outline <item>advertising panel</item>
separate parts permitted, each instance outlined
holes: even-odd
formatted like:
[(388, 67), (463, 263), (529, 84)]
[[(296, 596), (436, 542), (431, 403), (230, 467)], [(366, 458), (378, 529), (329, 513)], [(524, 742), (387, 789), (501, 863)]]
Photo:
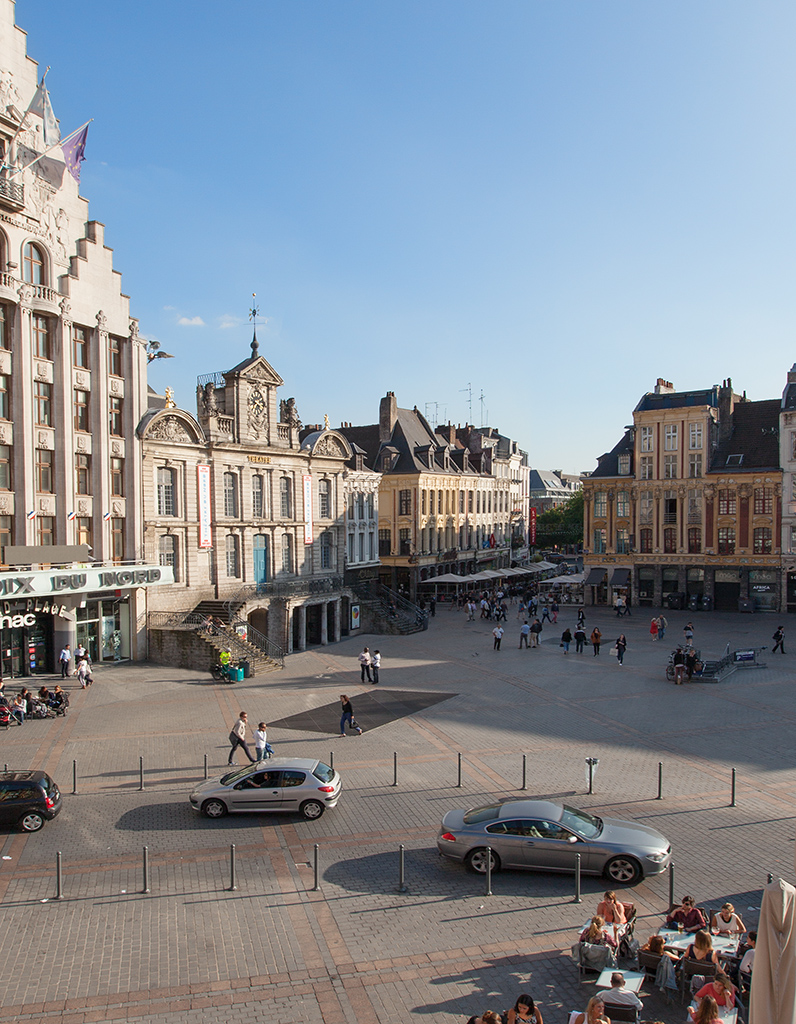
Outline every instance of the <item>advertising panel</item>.
[(199, 540), (199, 549), (208, 549), (212, 547), (211, 519), (211, 500), (210, 485), (211, 467), (207, 465), (197, 465), (198, 487)]

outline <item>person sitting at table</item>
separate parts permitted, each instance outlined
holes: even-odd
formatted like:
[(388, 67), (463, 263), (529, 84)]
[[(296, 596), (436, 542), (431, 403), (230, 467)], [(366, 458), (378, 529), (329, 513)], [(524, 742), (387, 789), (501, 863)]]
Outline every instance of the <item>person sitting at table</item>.
[(610, 1018), (605, 1015), (605, 1006), (604, 1002), (600, 996), (594, 996), (589, 1001), (586, 1008), (586, 1011), (577, 1015), (571, 1024), (611, 1024)]
[(685, 959), (700, 961), (704, 960), (719, 966), (719, 960), (716, 952), (713, 948), (712, 939), (708, 931), (701, 929), (694, 936), (694, 940), (688, 947), (685, 954)]
[(716, 935), (730, 935), (746, 933), (746, 929), (739, 915), (736, 915), (734, 905), (728, 902), (723, 905), (718, 914), (712, 914), (711, 919), (711, 927)]
[(598, 997), (602, 998), (606, 1007), (610, 1010), (611, 1005), (632, 1006), (639, 1010), (643, 1009), (643, 1004), (635, 992), (627, 989), (625, 979), (622, 972), (617, 971), (612, 973), (610, 981), (611, 989), (597, 992)]
[(513, 1008), (509, 1009), (506, 1015), (506, 1024), (543, 1024), (542, 1015), (531, 996), (526, 994), (521, 994), (518, 998)]
[(716, 1000), (709, 995), (706, 995), (697, 1006), (689, 1008), (690, 1019), (696, 1024), (721, 1024), (718, 1007)]
[(606, 929), (603, 917), (599, 915), (595, 915), (592, 919), (588, 927), (584, 929), (580, 936), (580, 941), (589, 943), (595, 945), (607, 945), (612, 948), (616, 948), (617, 944), (615, 939), (611, 933)]
[(748, 987), (751, 983), (751, 979), (753, 967), (757, 934), (755, 930), (750, 930), (747, 935), (747, 943), (748, 947), (742, 958), (739, 967), (739, 977), (743, 986)]
[(657, 934), (651, 936), (644, 945), (640, 948), (644, 951), (660, 957), (665, 956), (675, 962), (679, 962), (681, 958), (678, 954), (665, 949), (665, 937), (661, 935)]
[(706, 996), (711, 996), (720, 1007), (734, 1008), (735, 1004), (735, 988), (729, 978), (723, 971), (717, 970), (713, 979), (697, 991), (694, 997), (697, 1004)]
[(682, 924), (684, 932), (694, 933), (706, 927), (707, 923), (701, 910), (696, 907), (692, 897), (686, 895), (681, 902), (681, 907), (671, 913), (666, 920), (666, 927), (675, 928)]
[(606, 923), (618, 926), (628, 923), (625, 909), (622, 903), (618, 901), (615, 891), (606, 891), (603, 899), (597, 906), (596, 914), (602, 917)]

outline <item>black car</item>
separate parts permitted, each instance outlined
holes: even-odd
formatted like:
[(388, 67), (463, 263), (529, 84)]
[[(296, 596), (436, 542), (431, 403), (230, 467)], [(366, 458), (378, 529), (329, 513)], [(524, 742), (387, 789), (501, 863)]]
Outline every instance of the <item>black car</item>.
[(60, 812), (62, 804), (61, 794), (56, 784), (47, 773), (37, 770), (15, 770), (0, 773), (0, 825), (18, 825), (24, 832), (36, 832), (42, 828), (46, 820), (52, 820)]

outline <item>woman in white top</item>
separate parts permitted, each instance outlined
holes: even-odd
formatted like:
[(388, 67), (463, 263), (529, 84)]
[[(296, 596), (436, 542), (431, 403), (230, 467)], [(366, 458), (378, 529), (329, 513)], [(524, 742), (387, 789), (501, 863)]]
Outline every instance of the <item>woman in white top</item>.
[(723, 934), (732, 935), (745, 933), (746, 929), (739, 915), (736, 914), (734, 906), (729, 902), (724, 904), (718, 914), (713, 914), (711, 918), (711, 927), (714, 934), (722, 935)]

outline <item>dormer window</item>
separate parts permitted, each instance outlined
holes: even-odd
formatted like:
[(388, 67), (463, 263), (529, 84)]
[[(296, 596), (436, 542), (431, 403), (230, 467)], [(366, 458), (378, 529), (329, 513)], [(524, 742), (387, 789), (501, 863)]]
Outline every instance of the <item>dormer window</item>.
[(629, 475), (630, 471), (630, 453), (618, 455), (618, 471), (619, 475)]

